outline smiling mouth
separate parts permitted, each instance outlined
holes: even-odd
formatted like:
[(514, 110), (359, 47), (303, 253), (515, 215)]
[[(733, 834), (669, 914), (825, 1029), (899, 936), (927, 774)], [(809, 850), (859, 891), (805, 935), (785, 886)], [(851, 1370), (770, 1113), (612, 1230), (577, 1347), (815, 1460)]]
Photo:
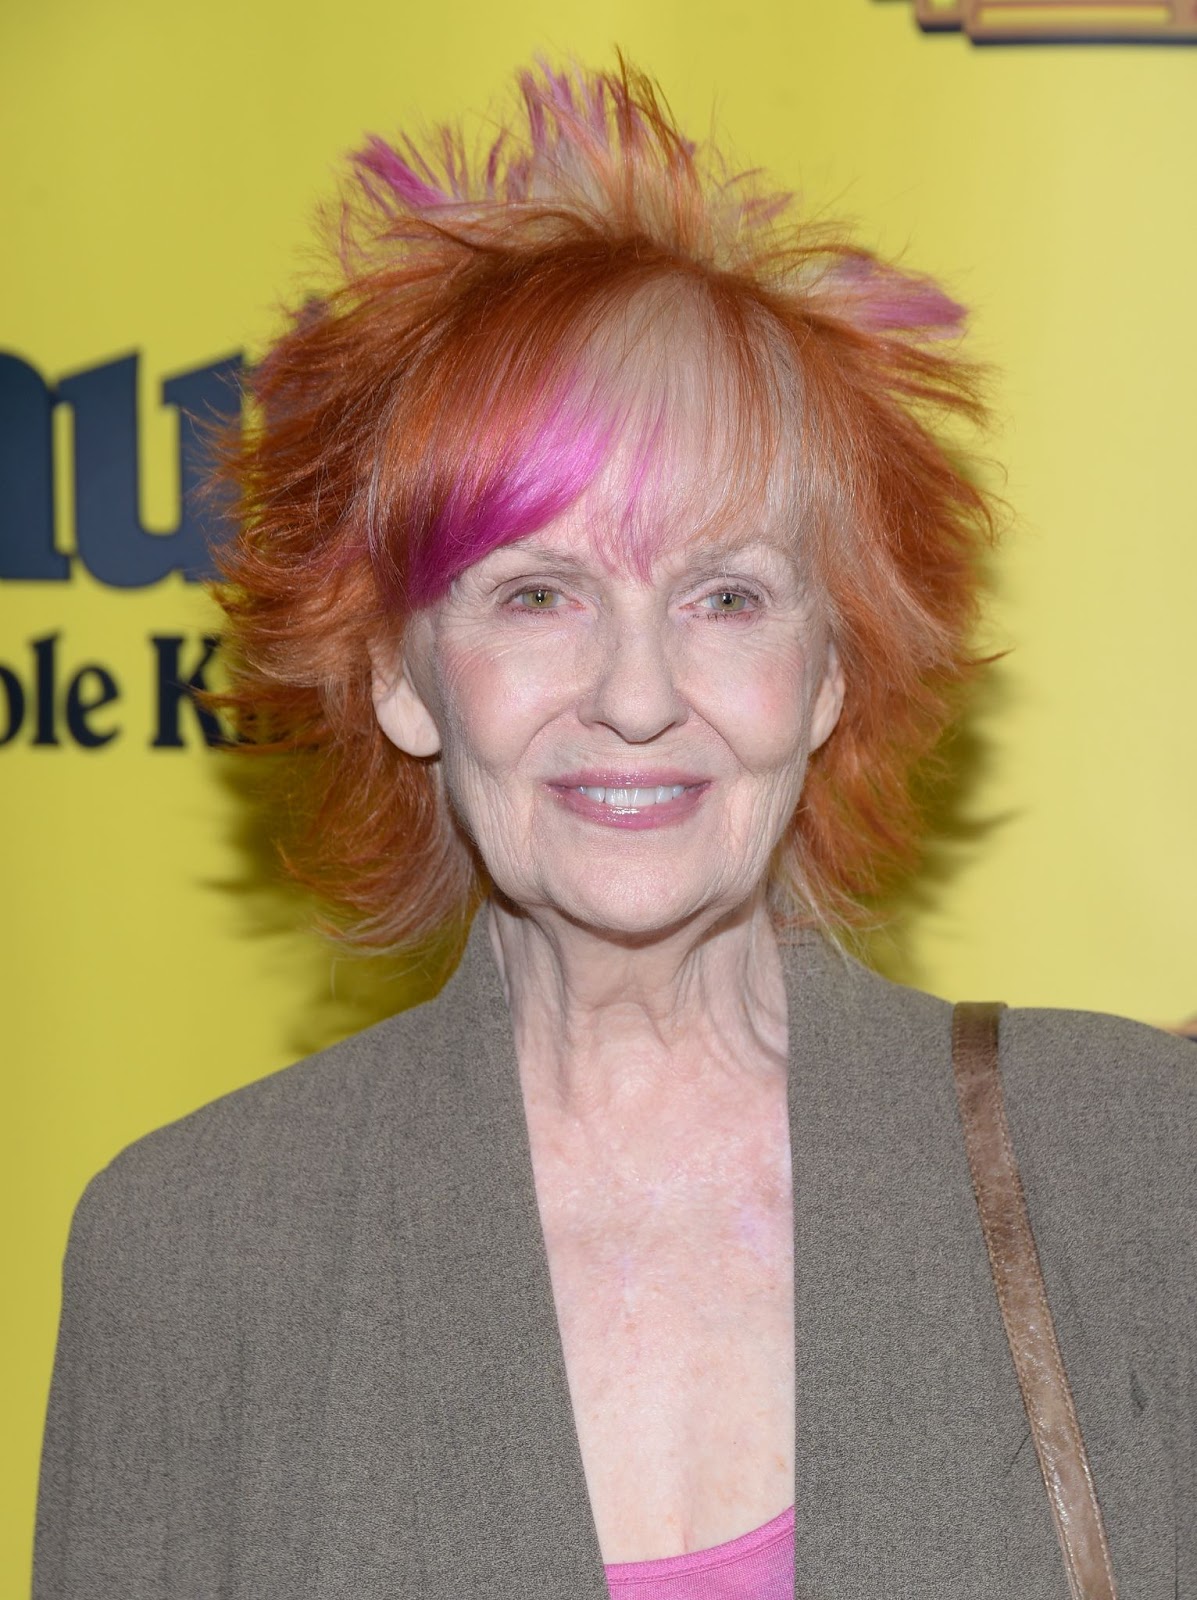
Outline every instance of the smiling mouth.
[(652, 787), (606, 787), (577, 785), (575, 791), (594, 803), (615, 808), (640, 810), (674, 801), (686, 793), (688, 785), (677, 784)]
[[(691, 778), (679, 772), (658, 772), (658, 778), (683, 778), (682, 782), (636, 783), (628, 781), (634, 774), (588, 772), (582, 771), (548, 785), (564, 808), (586, 822), (618, 829), (655, 830), (682, 823), (700, 807), (712, 781), (705, 778)], [(579, 781), (598, 777), (614, 778), (614, 782)]]

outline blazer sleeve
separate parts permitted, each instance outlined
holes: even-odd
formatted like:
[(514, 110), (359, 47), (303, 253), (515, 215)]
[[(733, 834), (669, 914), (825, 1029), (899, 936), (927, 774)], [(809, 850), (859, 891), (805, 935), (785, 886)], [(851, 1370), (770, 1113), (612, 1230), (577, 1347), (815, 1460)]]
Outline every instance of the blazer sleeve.
[(149, 1220), (123, 1203), (110, 1169), (92, 1181), (74, 1213), (64, 1267), (62, 1309), (43, 1449), (36, 1525), (33, 1600), (144, 1600), (165, 1595), (164, 1560), (169, 1484), (165, 1397), (161, 1373), (161, 1308), (155, 1304)]

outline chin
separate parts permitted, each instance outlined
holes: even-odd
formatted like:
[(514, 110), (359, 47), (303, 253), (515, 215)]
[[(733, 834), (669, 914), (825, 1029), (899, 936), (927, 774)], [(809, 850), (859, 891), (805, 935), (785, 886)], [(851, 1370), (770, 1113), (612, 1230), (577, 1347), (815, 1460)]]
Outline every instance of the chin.
[(697, 922), (716, 922), (731, 912), (746, 896), (726, 896), (721, 885), (687, 883), (679, 873), (632, 871), (623, 873), (617, 869), (604, 875), (601, 880), (547, 885), (542, 904), (576, 925), (602, 935), (628, 939), (651, 940)]

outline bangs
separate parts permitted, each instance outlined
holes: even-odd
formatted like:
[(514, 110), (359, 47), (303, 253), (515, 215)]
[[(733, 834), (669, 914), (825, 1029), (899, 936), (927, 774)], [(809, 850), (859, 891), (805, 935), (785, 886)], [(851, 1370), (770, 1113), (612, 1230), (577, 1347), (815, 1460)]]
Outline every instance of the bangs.
[(752, 530), (791, 540), (809, 520), (812, 476), (799, 461), (800, 380), (781, 331), (764, 310), (670, 272), (619, 297), (609, 285), (580, 304), (573, 268), (560, 304), (541, 276), (539, 315), (530, 323), (492, 304), (483, 325), (444, 328), (389, 417), (370, 486), (367, 528), (374, 574), (389, 609), (406, 611), (440, 599), (460, 574), (493, 550), (534, 534), (576, 507), (605, 559), (645, 577), (662, 549), (694, 541), (707, 543)]
[(672, 290), (635, 309), (620, 332), (619, 362), (609, 382), (618, 393), (613, 449), (579, 505), (598, 547), (611, 562), (646, 577), (662, 551), (693, 545), (714, 546), (762, 536), (792, 548), (819, 518), (805, 459), (801, 380), (782, 333), (762, 308), (731, 302), (722, 306), (710, 295)]

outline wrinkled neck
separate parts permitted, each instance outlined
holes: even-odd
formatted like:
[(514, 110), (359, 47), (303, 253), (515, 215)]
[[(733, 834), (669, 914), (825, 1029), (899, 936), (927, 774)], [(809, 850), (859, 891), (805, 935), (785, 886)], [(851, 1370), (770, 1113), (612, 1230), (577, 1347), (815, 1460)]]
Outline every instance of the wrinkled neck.
[(530, 917), (493, 902), (489, 909), (491, 936), (511, 1014), (526, 1101), (575, 1115), (621, 1108), (628, 1113), (706, 1084), (714, 1093), (745, 1080), (784, 1079), (786, 1068), (786, 999), (778, 942), (762, 891), (733, 914), (707, 927), (685, 926), (647, 940), (630, 941), (578, 926), (558, 917)]

